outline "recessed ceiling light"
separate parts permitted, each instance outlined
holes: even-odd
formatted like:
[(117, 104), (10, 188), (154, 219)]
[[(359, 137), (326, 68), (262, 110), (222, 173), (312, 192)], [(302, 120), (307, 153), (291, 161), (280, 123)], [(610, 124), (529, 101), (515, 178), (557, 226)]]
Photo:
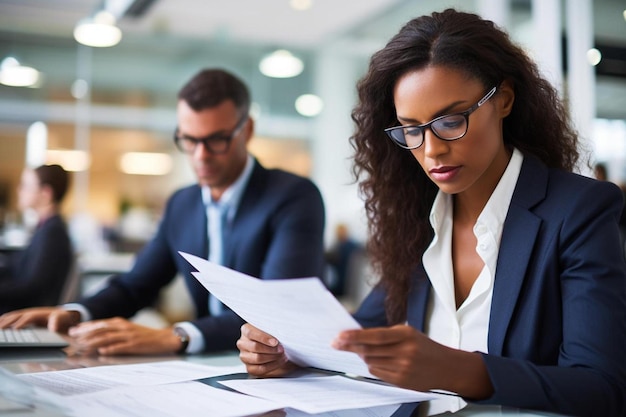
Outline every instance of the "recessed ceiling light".
[(599, 64), (602, 58), (602, 54), (599, 50), (595, 48), (592, 48), (587, 51), (587, 59), (589, 63), (593, 66), (595, 66)]
[(259, 69), (265, 76), (276, 78), (289, 78), (297, 76), (303, 71), (304, 65), (302, 60), (292, 54), (288, 50), (280, 49), (264, 57), (259, 64)]
[(290, 0), (290, 5), (294, 10), (303, 11), (310, 9), (312, 6), (312, 0)]
[(321, 98), (315, 95), (311, 94), (305, 94), (298, 97), (295, 102), (295, 108), (301, 115), (311, 117), (318, 115), (322, 111), (323, 107), (323, 102)]
[(13, 57), (6, 57), (0, 65), (0, 83), (8, 86), (21, 87), (30, 87), (36, 85), (40, 78), (40, 72), (31, 67), (21, 65), (17, 59)]
[(87, 46), (96, 47), (110, 47), (119, 43), (122, 37), (122, 32), (115, 24), (115, 17), (110, 12), (100, 11), (94, 17), (81, 20), (76, 26), (74, 30), (74, 37), (76, 41)]

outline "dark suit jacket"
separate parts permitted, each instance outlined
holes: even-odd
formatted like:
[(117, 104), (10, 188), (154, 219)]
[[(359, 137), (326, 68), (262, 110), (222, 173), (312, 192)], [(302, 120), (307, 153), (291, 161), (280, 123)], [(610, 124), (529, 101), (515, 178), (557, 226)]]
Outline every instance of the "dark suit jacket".
[[(482, 355), (494, 387), (494, 394), (485, 403), (587, 416), (624, 416), (626, 412), (626, 270), (617, 223), (623, 203), (620, 190), (613, 184), (549, 169), (534, 158), (526, 156), (504, 225), (495, 278), (488, 336), (488, 354)], [(422, 267), (415, 275), (409, 299), (408, 320), (411, 325), (423, 331), (427, 302), (432, 289)], [(384, 317), (384, 292), (377, 288), (370, 294), (356, 314), (357, 319), (366, 327), (386, 325)]]
[[(322, 276), (324, 267), (323, 252), (324, 209), (320, 192), (311, 181), (279, 170), (267, 170), (256, 162), (241, 200), (224, 248), (225, 266), (255, 277), (270, 279)], [(193, 185), (176, 192), (169, 200), (156, 236), (140, 253), (131, 271), (116, 277), (98, 294), (80, 301), (91, 313), (94, 319), (117, 316), (130, 317), (142, 308), (154, 303), (160, 291), (179, 273), (183, 275), (198, 317), (193, 322), (203, 333), (207, 350), (234, 349), (243, 321), (230, 311), (215, 317), (208, 316), (208, 291), (190, 274), (194, 269), (177, 252), (182, 251), (206, 258), (208, 253), (207, 219), (199, 185)]]
[(12, 254), (9, 268), (0, 281), (0, 313), (27, 307), (57, 305), (73, 261), (73, 252), (66, 225), (60, 215), (55, 215), (46, 220), (36, 229), (28, 246), (23, 251)]

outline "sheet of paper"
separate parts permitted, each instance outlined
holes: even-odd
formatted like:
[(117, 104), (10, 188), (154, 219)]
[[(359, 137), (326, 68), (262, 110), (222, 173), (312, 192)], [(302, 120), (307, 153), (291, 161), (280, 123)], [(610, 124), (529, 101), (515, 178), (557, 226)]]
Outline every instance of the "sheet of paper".
[(285, 404), (289, 407), (309, 413), (320, 413), (338, 410), (342, 410), (425, 401), (440, 398), (439, 394), (424, 393), (376, 383), (357, 380), (338, 375), (333, 376), (290, 378), (280, 378), (229, 380), (219, 381), (224, 385), (237, 391), (262, 398), (270, 399)]
[(102, 366), (68, 370), (21, 374), (16, 377), (28, 383), (51, 392), (65, 396), (95, 392), (119, 386), (140, 385), (154, 385), (186, 381), (241, 372), (246, 372), (243, 365), (225, 367), (217, 366), (210, 366), (177, 360), (168, 361), (133, 364)]
[[(400, 405), (387, 405), (383, 406), (345, 410), (333, 411), (315, 414), (315, 417), (391, 417), (396, 412)], [(311, 414), (291, 408), (285, 408), (284, 410), (285, 415), (281, 417), (311, 417)]]
[(353, 353), (335, 350), (329, 345), (341, 330), (360, 328), (360, 326), (331, 293), (326, 288), (318, 278), (310, 278), (275, 280), (260, 280), (186, 253), (179, 252), (198, 272), (193, 273), (203, 286), (246, 321), (277, 338), (283, 346), (290, 360), (300, 365), (347, 373), (374, 378), (369, 372), (366, 365), (359, 356)]
[(244, 395), (209, 386), (199, 382), (189, 381), (170, 384), (143, 386), (128, 386), (87, 394), (77, 395), (66, 401), (65, 408), (70, 416), (111, 417), (207, 417), (234, 417), (255, 415), (284, 407), (276, 402)]

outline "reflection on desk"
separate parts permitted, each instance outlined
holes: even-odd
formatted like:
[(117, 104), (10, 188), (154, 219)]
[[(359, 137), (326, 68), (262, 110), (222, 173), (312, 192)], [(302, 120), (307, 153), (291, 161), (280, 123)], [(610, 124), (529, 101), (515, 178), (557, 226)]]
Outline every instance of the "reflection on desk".
[[(37, 417), (56, 417), (64, 415), (44, 398), (33, 394), (33, 387), (18, 378), (14, 374), (54, 371), (85, 368), (108, 365), (118, 365), (180, 360), (211, 366), (223, 366), (227, 367), (241, 365), (237, 352), (228, 352), (219, 354), (201, 355), (192, 355), (181, 357), (173, 355), (159, 356), (122, 356), (114, 357), (92, 356), (69, 356), (61, 355), (59, 350), (52, 349), (25, 351), (20, 354), (7, 355), (0, 351), (0, 417), (13, 417), (24, 416), (24, 412), (28, 411), (28, 416)], [(556, 416), (555, 414), (523, 411), (515, 409), (505, 409), (500, 407), (471, 405), (470, 407), (451, 415), (455, 417), (476, 417), (515, 416), (519, 417)], [(334, 417), (387, 416), (390, 414), (381, 414), (367, 413), (363, 410), (347, 410), (343, 411), (321, 414), (326, 417)], [(271, 416), (298, 417), (303, 417), (308, 415), (292, 409), (284, 409), (271, 414)], [(409, 417), (415, 407), (414, 405), (404, 405), (392, 417)], [(198, 410), (198, 416), (210, 415), (209, 409)], [(30, 400), (24, 400), (25, 395), (31, 395)]]

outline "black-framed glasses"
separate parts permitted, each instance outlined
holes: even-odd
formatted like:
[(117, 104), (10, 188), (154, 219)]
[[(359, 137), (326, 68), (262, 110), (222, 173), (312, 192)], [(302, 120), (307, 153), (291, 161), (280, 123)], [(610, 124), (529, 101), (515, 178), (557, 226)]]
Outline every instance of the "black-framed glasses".
[(482, 98), (474, 105), (465, 111), (453, 114), (443, 115), (436, 118), (427, 123), (419, 125), (410, 125), (393, 127), (385, 129), (385, 133), (390, 137), (395, 144), (405, 149), (415, 149), (421, 146), (425, 139), (425, 132), (427, 128), (430, 128), (434, 135), (440, 139), (447, 141), (452, 141), (460, 139), (467, 133), (469, 125), (469, 115), (471, 114), (491, 98), (499, 87), (495, 86)]
[(180, 151), (189, 154), (194, 153), (199, 143), (202, 144), (206, 150), (214, 154), (222, 154), (227, 152), (232, 141), (240, 132), (248, 118), (245, 114), (237, 123), (237, 124), (230, 134), (218, 133), (214, 133), (202, 138), (196, 138), (180, 134), (178, 127), (174, 134), (174, 140), (177, 147)]

